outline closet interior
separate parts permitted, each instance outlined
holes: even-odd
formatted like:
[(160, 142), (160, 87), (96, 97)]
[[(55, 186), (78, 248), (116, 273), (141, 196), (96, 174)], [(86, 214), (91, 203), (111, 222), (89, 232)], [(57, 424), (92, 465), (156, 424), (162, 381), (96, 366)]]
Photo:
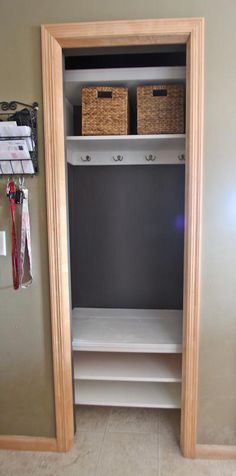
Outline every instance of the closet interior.
[[(186, 69), (186, 54), (184, 45), (155, 45), (139, 47), (88, 48), (64, 51), (64, 84), (65, 144), (67, 165), (71, 279), (73, 371), (75, 404), (163, 408), (181, 408), (183, 275), (184, 244), (185, 160), (185, 132), (162, 134), (138, 134), (137, 87), (152, 85), (183, 85), (185, 93)], [(82, 88), (91, 86), (123, 87), (128, 88), (128, 107), (129, 127), (128, 134), (100, 135), (83, 135), (81, 99)]]

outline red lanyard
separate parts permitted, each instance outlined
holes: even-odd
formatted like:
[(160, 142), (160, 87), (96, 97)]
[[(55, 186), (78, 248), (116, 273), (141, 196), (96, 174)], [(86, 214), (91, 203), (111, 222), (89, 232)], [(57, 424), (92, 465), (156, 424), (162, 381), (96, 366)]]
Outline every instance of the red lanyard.
[[(21, 182), (21, 186), (20, 191), (23, 195), (22, 209), (21, 218), (21, 238), (19, 256), (19, 282), (21, 287), (24, 288), (28, 287), (32, 282), (33, 279), (32, 274), (32, 263), (31, 244), (30, 221), (28, 203), (28, 189), (25, 187), (23, 187), (23, 182)], [(24, 274), (26, 269), (27, 271), (27, 277), (28, 281), (24, 281)], [(24, 260), (26, 255), (28, 256), (28, 260)]]
[(12, 265), (13, 281), (14, 289), (18, 289), (19, 287), (19, 273), (18, 260), (17, 239), (16, 231), (15, 216), (15, 185), (14, 181), (10, 181), (8, 187), (9, 185), (9, 193), (10, 205), (12, 224)]

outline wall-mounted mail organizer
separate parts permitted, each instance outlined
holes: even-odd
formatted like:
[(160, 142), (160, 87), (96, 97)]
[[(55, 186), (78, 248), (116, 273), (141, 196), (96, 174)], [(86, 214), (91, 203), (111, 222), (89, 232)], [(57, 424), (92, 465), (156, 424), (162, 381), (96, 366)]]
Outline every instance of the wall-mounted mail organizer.
[(30, 175), (32, 176), (38, 173), (38, 130), (37, 125), (38, 103), (34, 103), (31, 105), (16, 101), (12, 101), (10, 102), (0, 102), (0, 176), (8, 175)]

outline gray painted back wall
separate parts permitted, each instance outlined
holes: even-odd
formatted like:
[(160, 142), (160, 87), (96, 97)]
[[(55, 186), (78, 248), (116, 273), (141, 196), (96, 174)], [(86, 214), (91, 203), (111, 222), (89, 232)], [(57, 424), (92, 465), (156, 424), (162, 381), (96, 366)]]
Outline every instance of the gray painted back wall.
[[(205, 103), (204, 191), (200, 347), (198, 439), (199, 443), (236, 444), (236, 162), (235, 158), (236, 144), (236, 64), (235, 60), (236, 40), (235, 20), (236, 16), (236, 2), (232, 0), (148, 0), (139, 3), (135, 0), (105, 1), (52, 0), (30, 1), (1, 0), (0, 33), (0, 49), (1, 67), (0, 82), (1, 100), (39, 101), (40, 105), (40, 176), (28, 181), (30, 187), (34, 268), (35, 281), (32, 289), (15, 292), (11, 288), (11, 261), (9, 248), (7, 258), (1, 258), (0, 286), (1, 290), (0, 310), (1, 320), (0, 369), (1, 374), (0, 403), (0, 433), (51, 436), (55, 435), (55, 420), (53, 402), (53, 391), (48, 270), (46, 223), (44, 165), (42, 119), (42, 92), (39, 24), (78, 21), (203, 16), (206, 20)], [(9, 247), (10, 239), (10, 226), (8, 204), (3, 196), (5, 184), (0, 182), (0, 229), (7, 229)]]

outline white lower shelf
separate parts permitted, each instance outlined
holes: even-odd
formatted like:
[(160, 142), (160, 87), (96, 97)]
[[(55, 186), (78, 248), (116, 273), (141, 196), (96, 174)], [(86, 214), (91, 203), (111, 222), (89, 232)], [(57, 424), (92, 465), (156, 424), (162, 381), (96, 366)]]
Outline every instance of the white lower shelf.
[(182, 359), (180, 354), (151, 354), (119, 353), (87, 352), (74, 352), (73, 360), (74, 362), (74, 380), (81, 380), (117, 381), (144, 382), (181, 382), (181, 363)]
[(72, 346), (73, 350), (109, 352), (133, 352), (156, 353), (178, 353), (182, 352), (182, 311), (178, 310), (157, 310), (125, 309), (106, 309), (84, 308), (74, 308), (73, 313), (73, 339)]
[(88, 381), (75, 381), (75, 404), (79, 404), (109, 406), (140, 407), (153, 408), (180, 408), (181, 402), (181, 385), (176, 383), (164, 383), (110, 382)]

